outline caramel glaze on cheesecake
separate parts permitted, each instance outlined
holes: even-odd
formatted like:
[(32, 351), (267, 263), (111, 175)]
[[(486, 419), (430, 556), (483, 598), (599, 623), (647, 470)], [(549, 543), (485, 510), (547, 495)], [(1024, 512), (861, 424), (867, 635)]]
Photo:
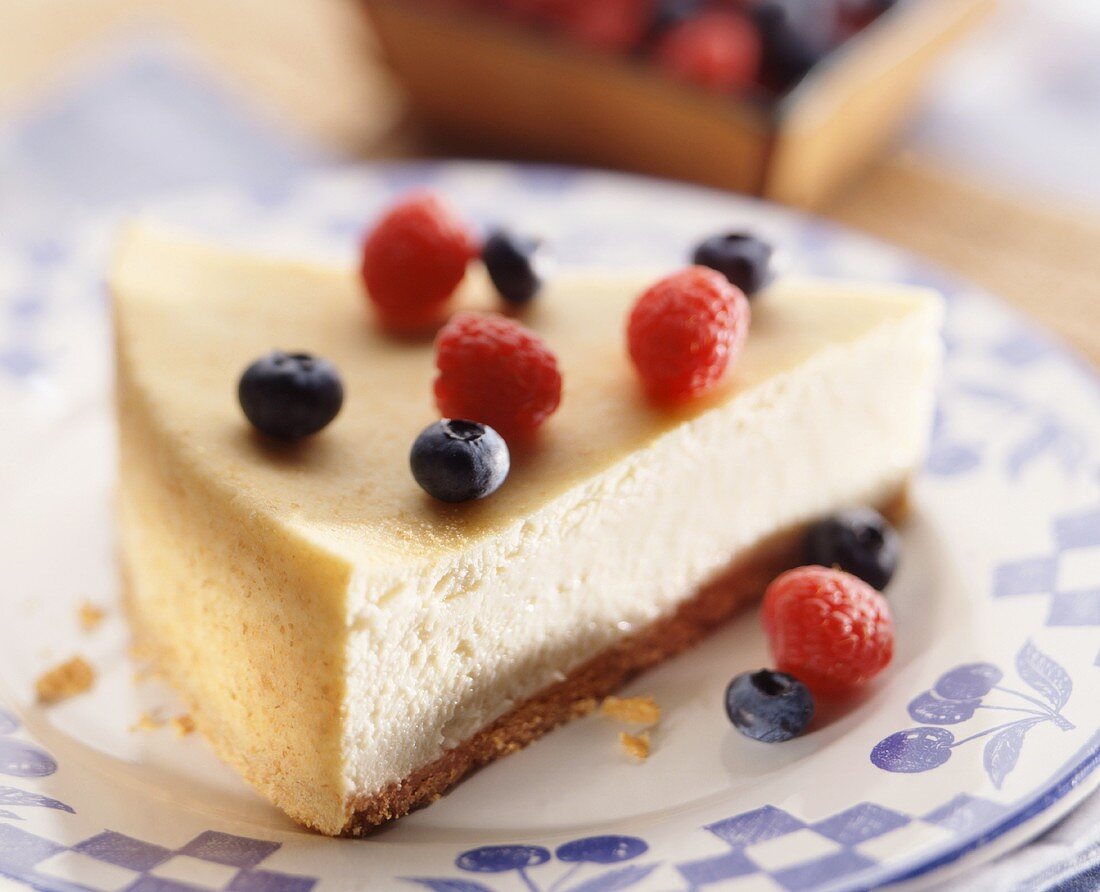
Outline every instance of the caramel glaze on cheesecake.
[[(644, 402), (622, 345), (628, 307), (658, 273), (561, 275), (522, 318), (557, 351), (565, 381), (564, 401), (533, 447), (516, 455), (508, 482), (488, 500), (460, 505), (435, 503), (416, 486), (408, 470), (408, 445), (431, 420), (432, 345), (387, 337), (369, 323), (360, 286), (352, 271), (233, 253), (154, 228), (133, 226), (123, 236), (111, 277), (117, 328), (121, 546), (129, 609), (136, 629), (220, 756), (289, 816), (324, 833), (357, 835), (435, 799), (472, 769), (524, 746), (640, 671), (691, 646), (801, 556), (800, 531), (808, 523), (845, 505), (874, 504), (896, 516), (925, 447), (940, 354), (938, 297), (921, 289), (800, 281), (781, 282), (755, 300), (749, 341), (727, 384), (689, 409), (670, 414)], [(236, 379), (248, 361), (274, 348), (310, 350), (338, 364), (348, 391), (344, 411), (328, 430), (296, 446), (275, 446), (249, 431), (233, 398)], [(485, 281), (472, 276), (457, 303), (464, 308), (497, 308)]]

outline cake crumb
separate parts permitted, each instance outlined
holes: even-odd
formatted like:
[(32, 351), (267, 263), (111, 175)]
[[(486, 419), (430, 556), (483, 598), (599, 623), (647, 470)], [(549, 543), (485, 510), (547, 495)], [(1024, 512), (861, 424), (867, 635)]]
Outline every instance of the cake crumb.
[(174, 717), (169, 721), (177, 736), (184, 737), (192, 734), (195, 730), (195, 723), (192, 717), (188, 714), (181, 714)]
[(637, 735), (631, 734), (622, 730), (619, 735), (620, 744), (623, 750), (629, 755), (641, 761), (646, 760), (650, 753), (650, 736), (648, 731), (644, 731)]
[(623, 698), (609, 696), (603, 700), (601, 711), (606, 715), (618, 721), (628, 724), (648, 726), (656, 724), (660, 718), (660, 709), (652, 696), (645, 696)]
[(586, 698), (574, 702), (571, 707), (573, 714), (577, 716), (585, 716), (593, 713), (599, 704), (597, 700), (593, 698)]
[(59, 702), (90, 690), (95, 680), (95, 673), (92, 667), (79, 655), (41, 674), (36, 683), (36, 694), (39, 703), (48, 704)]
[(140, 715), (137, 722), (128, 729), (133, 733), (140, 732), (149, 732), (157, 730), (162, 727), (164, 723), (160, 716), (153, 712), (146, 711)]
[(102, 622), (105, 617), (105, 613), (103, 609), (92, 603), (86, 601), (79, 606), (78, 611), (78, 621), (81, 628), (84, 632), (90, 632), (96, 629)]

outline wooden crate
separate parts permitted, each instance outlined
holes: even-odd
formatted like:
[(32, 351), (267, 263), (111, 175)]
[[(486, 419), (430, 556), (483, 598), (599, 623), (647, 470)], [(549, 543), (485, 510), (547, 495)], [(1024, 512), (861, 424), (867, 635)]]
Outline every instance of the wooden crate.
[(647, 63), (597, 54), (486, 16), (447, 11), (411, 0), (365, 0), (389, 63), (407, 89), (416, 108), (439, 128), (478, 149), (510, 155), (641, 171), (761, 195), (802, 207), (817, 206), (886, 144), (911, 109), (923, 80), (939, 56), (995, 5), (996, 0), (908, 0), (897, 5), (833, 53), (790, 93), (776, 102), (713, 95), (673, 81)]

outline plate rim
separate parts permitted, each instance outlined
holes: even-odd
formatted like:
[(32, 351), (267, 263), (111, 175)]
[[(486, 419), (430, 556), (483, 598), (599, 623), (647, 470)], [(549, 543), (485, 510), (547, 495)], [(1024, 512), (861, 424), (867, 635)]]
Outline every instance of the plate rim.
[[(1020, 318), (1030, 319), (1011, 303), (915, 253), (841, 223), (754, 197), (728, 193), (708, 187), (623, 172), (558, 164), (537, 164), (494, 161), (431, 159), (408, 161), (397, 160), (334, 166), (306, 170), (292, 178), (291, 190), (300, 189), (304, 182), (352, 173), (361, 176), (375, 175), (380, 168), (422, 173), (439, 169), (517, 171), (534, 170), (567, 175), (596, 175), (643, 187), (655, 185), (709, 196), (751, 208), (764, 208), (766, 213), (796, 223), (807, 224), (827, 233), (843, 234), (904, 259), (916, 268), (933, 275), (949, 289), (974, 293), (994, 303), (999, 311)], [(858, 886), (898, 883), (924, 879), (954, 865), (976, 865), (1001, 853), (993, 851), (981, 858), (994, 842), (1012, 832), (1027, 830), (1038, 834), (1061, 816), (1057, 805), (1076, 793), (1083, 798), (1100, 784), (1100, 729), (1068, 759), (1048, 781), (1006, 806), (1007, 812), (993, 827), (963, 835), (922, 855), (861, 877)], [(1090, 392), (1100, 399), (1100, 374), (1079, 350), (1045, 327), (1033, 325), (1034, 336), (1052, 348), (1060, 358), (1073, 364), (1075, 374), (1088, 382)], [(149, 209), (183, 199), (196, 202), (229, 191), (241, 196), (250, 193), (246, 186), (227, 184), (188, 192), (167, 191), (150, 197), (142, 206)], [(101, 226), (118, 220), (118, 211), (92, 215), (95, 226)], [(828, 888), (858, 888), (841, 883)]]

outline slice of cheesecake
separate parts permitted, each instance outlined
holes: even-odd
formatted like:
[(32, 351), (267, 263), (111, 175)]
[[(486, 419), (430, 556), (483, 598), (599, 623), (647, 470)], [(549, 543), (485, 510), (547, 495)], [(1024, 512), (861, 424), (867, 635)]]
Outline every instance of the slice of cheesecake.
[[(939, 355), (940, 300), (914, 288), (784, 281), (756, 300), (748, 343), (727, 385), (704, 401), (674, 415), (646, 404), (624, 351), (624, 325), (630, 305), (656, 275), (562, 275), (522, 318), (556, 350), (565, 382), (564, 401), (531, 450), (515, 455), (509, 481), (489, 499), (457, 506), (432, 501), (408, 472), (408, 450), (418, 431), (434, 420), (432, 344), (389, 338), (371, 325), (353, 272), (234, 253), (138, 226), (125, 232), (111, 276), (117, 319), (121, 542), (129, 605), (136, 628), (220, 755), (292, 818), (328, 834), (355, 834), (431, 801), (474, 767), (518, 749), (578, 712), (582, 701), (609, 693), (634, 673), (688, 647), (799, 557), (799, 528), (842, 505), (867, 504), (896, 510), (926, 446)], [(309, 350), (340, 367), (348, 396), (342, 414), (324, 433), (294, 445), (272, 444), (250, 431), (234, 398), (238, 375), (252, 359), (274, 348)], [(488, 286), (471, 280), (457, 302), (467, 308), (496, 308)]]

